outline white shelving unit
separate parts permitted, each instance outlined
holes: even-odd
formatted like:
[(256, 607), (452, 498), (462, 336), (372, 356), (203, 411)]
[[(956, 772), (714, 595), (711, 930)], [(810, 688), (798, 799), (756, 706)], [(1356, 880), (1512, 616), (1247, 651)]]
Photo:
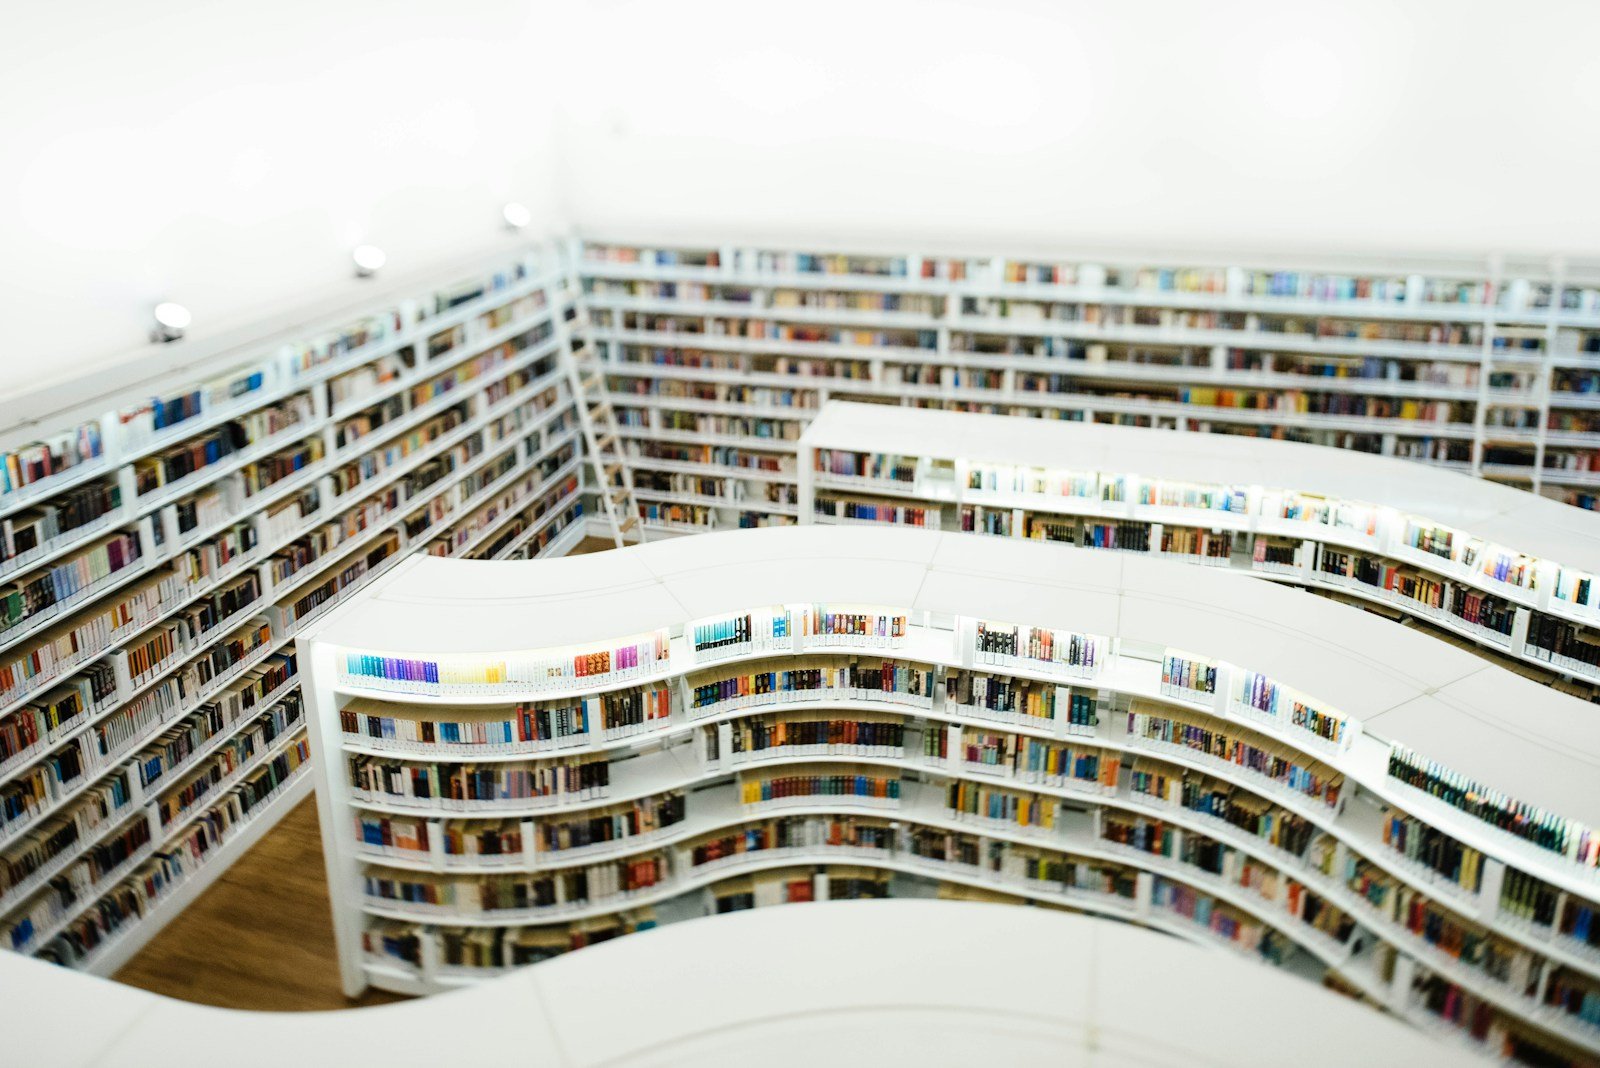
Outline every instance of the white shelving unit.
[[(586, 331), (569, 260), (548, 244), (402, 289), (289, 332), (170, 370), (97, 402), (62, 401), (69, 391), (50, 392), (0, 433), (9, 464), (0, 482), (0, 592), (20, 591), (0, 620), (0, 703), (0, 925), (8, 947), (109, 976), (311, 789), (295, 640), (316, 619), (411, 553), (509, 557), (565, 553), (585, 532), (578, 419), (557, 349), (561, 330)], [(25, 482), (20, 464), (63, 436), (99, 451), (56, 473)], [(113, 533), (132, 539), (138, 554), (118, 568), (96, 550)], [(141, 589), (145, 596), (103, 623), (85, 626)]]
[(797, 473), (801, 523), (893, 524), (1055, 541), (1180, 560), (1327, 592), (1426, 622), (1485, 649), (1566, 678), (1568, 687), (1593, 694), (1600, 685), (1600, 664), (1564, 655), (1576, 640), (1600, 646), (1600, 518), (1529, 493), (1414, 464), (1293, 443), (831, 401), (808, 427), (799, 445)]
[(638, 469), (669, 479), (686, 475), (726, 480), (732, 501), (693, 518), (713, 526), (778, 522), (786, 515), (766, 494), (773, 481), (724, 468), (770, 460), (793, 483), (788, 446), (829, 398), (1285, 438), (1413, 459), (1506, 481), (1592, 507), (1600, 477), (1600, 270), (1568, 264), (1291, 262), (1170, 264), (1158, 258), (1086, 261), (1081, 257), (935, 257), (899, 250), (868, 253), (716, 245), (642, 246), (623, 240), (586, 241), (579, 266)]
[[(724, 908), (931, 886), (943, 895), (997, 895), (1111, 915), (1335, 979), (1414, 1024), (1444, 1026), (1427, 1005), (1443, 992), (1490, 1007), (1490, 1054), (1506, 1039), (1562, 1050), (1600, 1051), (1600, 1030), (1549, 1003), (1600, 983), (1600, 951), (1522, 905), (1534, 882), (1562, 915), (1600, 903), (1600, 798), (1592, 788), (1600, 731), (1584, 703), (1349, 607), (1146, 557), (918, 531), (810, 527), (670, 540), (587, 558), (489, 567), (414, 558), (329, 616), (307, 636), (313, 750), (343, 979), (350, 994), (370, 984), (413, 993), (444, 990), (572, 945)], [(1477, 790), (1568, 837), (1543, 841), (1413, 784), (1407, 766)], [(1452, 956), (1393, 916), (1403, 898), (1491, 951), (1488, 959)], [(573, 847), (549, 834), (641, 802), (660, 816)], [(581, 728), (528, 739), (482, 733), (509, 716), (551, 717), (580, 705), (589, 715)], [(1185, 794), (1210, 791), (1303, 837), (1296, 848)], [(829, 741), (763, 746), (748, 740), (778, 724), (828, 724)], [(1057, 760), (1058, 774), (983, 755), (1001, 744)], [(496, 844), (487, 854), (463, 851), (486, 819)], [(1433, 852), (1401, 849), (1395, 827), (1433, 843)], [(1032, 688), (1016, 705), (972, 697), (984, 693)], [(604, 719), (605, 701), (636, 712), (621, 726)], [(1227, 735), (1229, 744), (1198, 743), (1198, 730)]]

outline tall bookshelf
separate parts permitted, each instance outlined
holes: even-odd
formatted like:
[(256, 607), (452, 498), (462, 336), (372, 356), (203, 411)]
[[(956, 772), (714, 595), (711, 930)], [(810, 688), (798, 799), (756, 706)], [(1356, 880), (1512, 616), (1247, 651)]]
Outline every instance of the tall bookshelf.
[(1175, 432), (831, 401), (803, 433), (797, 453), (801, 523), (910, 526), (1071, 544), (1110, 552), (1142, 554), (1235, 572), (1313, 590), (1439, 631), (1592, 701), (1600, 694), (1600, 608), (1594, 575), (1600, 568), (1600, 519), (1526, 492), (1416, 465), (1292, 443), (1219, 438), (1201, 439)]
[(583, 535), (582, 440), (560, 359), (562, 330), (586, 328), (567, 258), (547, 247), (520, 251), (305, 328), (286, 342), (234, 350), (178, 372), (164, 372), (114, 400), (40, 413), (5, 432), (0, 489), (0, 917), (6, 948), (103, 975), (111, 974), (311, 789), (297, 635), (411, 553), (502, 558), (562, 554)]
[(1594, 507), (1600, 478), (1600, 424), (1594, 415), (1600, 383), (1600, 270), (1558, 263), (1173, 263), (1160, 260), (929, 256), (912, 253), (694, 245), (666, 247), (597, 240), (582, 245), (580, 269), (638, 474), (658, 488), (641, 492), (641, 508), (657, 529), (775, 525), (795, 520), (793, 443), (828, 398), (1289, 439), (1426, 462), (1532, 489), (1583, 507)]
[(930, 532), (810, 526), (662, 541), (593, 557), (472, 569), (423, 558), (405, 562), (308, 634), (312, 745), (344, 986), (421, 993), (450, 989), (599, 940), (696, 916), (841, 897), (922, 897), (1030, 902), (1115, 917), (1328, 982), (1474, 1051), (1576, 1064), (1600, 1052), (1600, 1026), (1589, 1012), (1600, 963), (1588, 920), (1600, 902), (1600, 814), (1591, 784), (1600, 738), (1582, 701), (1504, 672), (1487, 679), (1478, 658), (1343, 606), (1271, 585), (1143, 558)]

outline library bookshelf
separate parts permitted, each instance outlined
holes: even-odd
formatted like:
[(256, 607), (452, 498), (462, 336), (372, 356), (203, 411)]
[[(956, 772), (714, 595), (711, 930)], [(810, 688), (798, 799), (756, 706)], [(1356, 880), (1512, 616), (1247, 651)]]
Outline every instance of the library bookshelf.
[(1102, 425), (830, 401), (802, 435), (797, 452), (801, 523), (910, 526), (1067, 543), (1107, 551), (1154, 555), (1308, 588), (1443, 630), (1493, 656), (1518, 661), (1578, 696), (1600, 698), (1600, 517), (1521, 490), (1393, 459), (1293, 443)]
[(1342, 604), (1159, 559), (918, 530), (807, 526), (664, 540), (596, 556), (520, 564), (408, 559), (305, 633), (308, 715), (343, 981), (351, 995), (370, 985), (416, 994), (445, 990), (618, 935), (712, 913), (833, 898), (926, 896), (1032, 902), (1121, 919), (1330, 982), (1469, 1051), (1579, 1065), (1599, 1052), (1600, 930), (1589, 925), (1600, 898), (1599, 731), (1585, 703)]
[(936, 257), (910, 253), (696, 244), (664, 245), (595, 238), (578, 250), (587, 301), (642, 480), (641, 507), (657, 528), (778, 525), (795, 518), (793, 442), (829, 397), (1296, 440), (1412, 459), (1518, 485), (1594, 508), (1600, 468), (1600, 269), (1557, 263), (1170, 263), (1159, 258)]
[[(264, 1068), (281, 1064), (283, 1048), (296, 1045), (303, 1064), (332, 1065), (340, 1051), (358, 1046), (380, 1063), (497, 1063), (511, 1050), (528, 1063), (572, 1066), (768, 1063), (796, 1067), (819, 1063), (1074, 1065), (1134, 1064), (1183, 1068), (1197, 1063), (1270, 1068), (1289, 1050), (1308, 1068), (1401, 1063), (1427, 1068), (1461, 1064), (1461, 1055), (1447, 1044), (1309, 984), (1281, 982), (1271, 971), (1134, 927), (1045, 908), (1019, 910), (965, 901), (837, 901), (795, 909), (762, 909), (659, 929), (498, 977), (448, 999), (410, 1001), (353, 1012), (253, 1013), (200, 1007), (0, 954), (1, 1016), (10, 1053), (40, 1068), (99, 1068), (170, 1060), (174, 1033), (195, 1045), (229, 1046), (229, 1068)], [(958, 963), (962, 990), (952, 998), (950, 984)], [(611, 1000), (636, 1007), (619, 1017)]]
[(384, 294), (352, 310), (155, 374), (92, 403), (68, 400), (96, 383), (15, 399), (0, 446), (0, 946), (103, 975), (111, 974), (311, 789), (296, 637), (314, 620), (411, 553), (519, 557), (564, 553), (583, 533), (581, 450), (575, 404), (561, 364), (572, 331), (585, 329), (574, 279), (561, 249), (547, 246), (505, 253), (490, 262)]

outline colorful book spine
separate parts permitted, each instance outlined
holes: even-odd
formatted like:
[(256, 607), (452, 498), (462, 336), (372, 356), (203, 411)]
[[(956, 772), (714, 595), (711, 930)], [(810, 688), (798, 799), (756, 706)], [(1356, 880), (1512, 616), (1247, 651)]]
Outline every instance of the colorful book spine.
[(466, 695), (502, 692), (509, 690), (578, 688), (589, 683), (653, 673), (668, 664), (671, 644), (665, 630), (631, 644), (565, 656), (511, 657), (499, 660), (464, 660), (443, 661), (388, 657), (366, 654), (347, 654), (341, 669), (345, 680), (362, 686), (439, 694), (456, 692)]
[(740, 781), (740, 799), (743, 804), (750, 805), (778, 801), (808, 800), (832, 797), (892, 803), (897, 803), (901, 795), (901, 783), (898, 778), (857, 773), (833, 773), (829, 774), (791, 775), (766, 778), (747, 778)]
[(1600, 867), (1600, 835), (1585, 825), (1512, 798), (1502, 792), (1487, 788), (1445, 766), (1399, 746), (1391, 749), (1388, 765), (1389, 775), (1503, 831), (1528, 841), (1539, 847), (1565, 856), (1586, 869)]
[(1217, 665), (1194, 660), (1177, 654), (1168, 654), (1163, 660), (1162, 684), (1163, 692), (1175, 691), (1181, 694), (1214, 693), (1217, 679)]
[(947, 806), (956, 817), (966, 816), (1029, 828), (1048, 830), (1055, 828), (1059, 801), (1037, 794), (1017, 792), (963, 780), (951, 783), (947, 789)]

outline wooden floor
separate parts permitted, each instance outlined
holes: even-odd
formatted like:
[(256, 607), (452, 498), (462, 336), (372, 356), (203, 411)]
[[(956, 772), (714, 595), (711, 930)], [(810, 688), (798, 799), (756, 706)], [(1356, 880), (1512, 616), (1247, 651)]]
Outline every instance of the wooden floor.
[(354, 1002), (343, 995), (340, 986), (315, 798), (307, 798), (164, 929), (115, 976), (118, 981), (172, 997), (213, 1006), (276, 1011), (324, 1010), (383, 1003), (401, 999), (373, 990)]
[[(354, 1001), (341, 992), (315, 797), (294, 809), (114, 976), (118, 981), (167, 996), (218, 1007), (276, 1011), (330, 1010), (404, 1000), (372, 989)], [(574, 555), (611, 549), (609, 540), (588, 538), (574, 550)]]

